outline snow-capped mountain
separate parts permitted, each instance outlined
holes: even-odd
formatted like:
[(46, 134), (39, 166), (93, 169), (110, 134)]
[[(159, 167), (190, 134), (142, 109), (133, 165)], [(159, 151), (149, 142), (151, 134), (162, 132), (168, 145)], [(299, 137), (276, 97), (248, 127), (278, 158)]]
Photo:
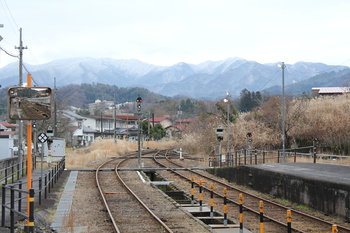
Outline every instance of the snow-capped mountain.
[[(93, 83), (101, 83), (123, 87), (133, 87), (137, 86), (146, 88), (153, 92), (168, 96), (181, 95), (185, 95), (194, 98), (216, 99), (224, 96), (227, 91), (231, 92), (232, 96), (238, 96), (241, 91), (245, 88), (251, 91), (260, 91), (273, 86), (281, 86), (281, 68), (277, 64), (261, 64), (254, 61), (250, 61), (240, 58), (233, 58), (217, 61), (208, 61), (198, 64), (190, 64), (182, 62), (176, 64), (172, 66), (157, 66), (134, 59), (126, 60), (122, 59), (102, 58), (71, 58), (57, 60), (44, 64), (34, 66), (34, 65), (25, 64), (26, 69), (31, 73), (35, 84), (39, 86), (53, 86), (55, 77), (57, 86), (62, 86), (70, 84)], [(345, 66), (332, 66), (320, 63), (298, 62), (294, 64), (286, 64), (285, 75), (285, 85), (296, 83), (316, 75), (324, 71), (337, 71), (350, 68)], [(0, 84), (3, 86), (13, 86), (18, 85), (18, 63), (12, 63), (0, 69)], [(27, 80), (24, 75), (23, 80)]]

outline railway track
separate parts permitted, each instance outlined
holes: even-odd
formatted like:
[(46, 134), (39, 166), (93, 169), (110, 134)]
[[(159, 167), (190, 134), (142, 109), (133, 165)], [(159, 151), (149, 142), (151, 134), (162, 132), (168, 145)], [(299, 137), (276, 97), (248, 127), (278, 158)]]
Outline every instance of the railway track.
[[(260, 222), (259, 223), (260, 213), (259, 205), (260, 201), (263, 201), (264, 223), (265, 232), (287, 232), (286, 213), (289, 208), (273, 201), (240, 189), (219, 179), (212, 176), (205, 172), (189, 170), (171, 170), (171, 172), (182, 179), (185, 179), (187, 183), (191, 182), (193, 176), (197, 182), (199, 180), (205, 181), (202, 188), (206, 191), (203, 195), (203, 200), (207, 199), (205, 202), (209, 203), (210, 193), (210, 184), (214, 184), (215, 203), (222, 203), (223, 195), (223, 189), (227, 188), (227, 207), (229, 210), (229, 217), (238, 220), (239, 212), (239, 194), (243, 194), (243, 210), (244, 222), (243, 224), (253, 231), (259, 232)], [(333, 223), (324, 220), (320, 218), (309, 215), (294, 209), (292, 209), (292, 232), (331, 232)], [(154, 160), (159, 166), (171, 168), (186, 167), (179, 162), (175, 162), (167, 157), (174, 156), (174, 155), (164, 152), (154, 155)], [(349, 228), (338, 225), (338, 231), (343, 233), (350, 232)], [(223, 205), (218, 204), (215, 208), (222, 209)], [(168, 159), (158, 159), (163, 155)], [(191, 185), (187, 184), (188, 190)]]
[[(126, 184), (132, 182), (129, 178), (127, 171), (118, 171), (118, 168), (127, 163), (129, 159), (114, 159), (101, 164), (96, 171), (96, 182), (102, 198), (115, 232), (119, 233), (124, 232), (166, 232), (170, 233), (173, 232), (162, 220), (155, 215), (151, 209), (147, 207), (131, 188)], [(114, 170), (113, 172), (100, 171), (104, 168), (110, 168)]]

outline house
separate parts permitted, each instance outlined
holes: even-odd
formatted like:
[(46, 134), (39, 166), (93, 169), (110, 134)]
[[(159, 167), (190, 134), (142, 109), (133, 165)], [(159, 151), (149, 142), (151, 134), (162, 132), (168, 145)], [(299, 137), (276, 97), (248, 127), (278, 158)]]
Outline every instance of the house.
[(84, 121), (86, 121), (86, 118), (79, 115), (71, 111), (65, 110), (64, 110), (60, 112), (62, 112), (63, 117), (68, 118), (70, 121), (69, 135), (64, 136), (71, 146), (84, 146), (89, 145), (94, 141), (95, 135), (96, 130), (94, 130), (84, 125)]
[(187, 119), (180, 119), (176, 120), (174, 125), (171, 125), (165, 128), (166, 130), (166, 136), (171, 139), (172, 137), (180, 134), (187, 128), (189, 124), (195, 120), (195, 118), (189, 118)]
[(312, 88), (312, 97), (324, 96), (329, 95), (337, 95), (346, 93), (350, 93), (350, 87), (314, 87), (316, 88)]
[(7, 122), (0, 122), (0, 148), (5, 148), (0, 154), (0, 159), (3, 159), (12, 157), (17, 154), (16, 147), (14, 147), (15, 141), (18, 141), (18, 138), (16, 136), (16, 130), (15, 132), (17, 125), (15, 124), (11, 124)]
[(169, 116), (164, 116), (162, 117), (154, 117), (149, 119), (150, 122), (154, 127), (156, 124), (160, 124), (164, 129), (172, 125), (172, 122)]

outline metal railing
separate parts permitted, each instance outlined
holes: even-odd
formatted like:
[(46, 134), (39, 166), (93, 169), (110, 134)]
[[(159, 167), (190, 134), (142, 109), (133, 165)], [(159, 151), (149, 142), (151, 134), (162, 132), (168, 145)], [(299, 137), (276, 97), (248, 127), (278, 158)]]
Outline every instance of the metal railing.
[(221, 167), (234, 166), (249, 165), (258, 164), (273, 163), (292, 162), (296, 163), (298, 159), (307, 157), (312, 158), (314, 163), (316, 163), (316, 157), (335, 157), (335, 155), (320, 155), (316, 153), (316, 147), (312, 146), (307, 146), (309, 147), (304, 147), (288, 149), (284, 149), (284, 154), (282, 150), (269, 151), (254, 149), (246, 149), (236, 150), (232, 153), (217, 155), (209, 155), (209, 167)]
[[(23, 189), (23, 184), (27, 184), (20, 181), (16, 183), (8, 184), (2, 184), (2, 191), (1, 196), (2, 201), (1, 224), (2, 227), (5, 227), (6, 218), (6, 214), (10, 213), (10, 227), (11, 233), (14, 233), (15, 214), (29, 220), (29, 228), (29, 232), (34, 232), (34, 227), (30, 227), (32, 225), (34, 226), (34, 200), (35, 196), (39, 198), (38, 202), (40, 206), (42, 203), (42, 196), (44, 192), (44, 198), (47, 199), (47, 194), (51, 192), (51, 187), (52, 189), (65, 168), (65, 159), (64, 157), (54, 165), (44, 176), (44, 183), (41, 177), (32, 180), (32, 187), (34, 187), (35, 182), (38, 182), (39, 189), (35, 191), (34, 189), (26, 190)], [(33, 196), (29, 196), (31, 202), (33, 202), (30, 207), (30, 211), (29, 215), (22, 213), (22, 200), (26, 199), (29, 194)], [(10, 191), (10, 200), (8, 200), (7, 192)], [(27, 195), (22, 196), (23, 193)], [(30, 224), (31, 220), (33, 224)]]
[(18, 159), (17, 157), (13, 157), (8, 159), (2, 160), (2, 164), (3, 164), (2, 168), (0, 170), (0, 184), (6, 184), (15, 182), (15, 181), (26, 174), (27, 165), (26, 160), (23, 160), (22, 164), (22, 168), (20, 171), (20, 163), (18, 163)]

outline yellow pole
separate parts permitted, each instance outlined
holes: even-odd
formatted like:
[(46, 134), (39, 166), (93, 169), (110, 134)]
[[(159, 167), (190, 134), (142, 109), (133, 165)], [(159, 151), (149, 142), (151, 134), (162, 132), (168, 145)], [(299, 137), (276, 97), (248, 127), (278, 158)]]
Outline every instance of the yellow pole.
[(260, 215), (260, 233), (264, 233), (264, 217), (263, 219), (264, 206), (263, 201), (260, 201), (259, 205)]
[(332, 233), (337, 233), (338, 232), (337, 225), (332, 225)]
[[(32, 122), (30, 119), (27, 124), (27, 189), (29, 192), (32, 187)], [(27, 194), (27, 214), (29, 217), (30, 213), (30, 194)], [(27, 77), (27, 85), (29, 88), (32, 84), (32, 78), (31, 74), (28, 74)], [(29, 222), (29, 218), (27, 221), (27, 222), (30, 227), (31, 225), (32, 227), (33, 223)]]

